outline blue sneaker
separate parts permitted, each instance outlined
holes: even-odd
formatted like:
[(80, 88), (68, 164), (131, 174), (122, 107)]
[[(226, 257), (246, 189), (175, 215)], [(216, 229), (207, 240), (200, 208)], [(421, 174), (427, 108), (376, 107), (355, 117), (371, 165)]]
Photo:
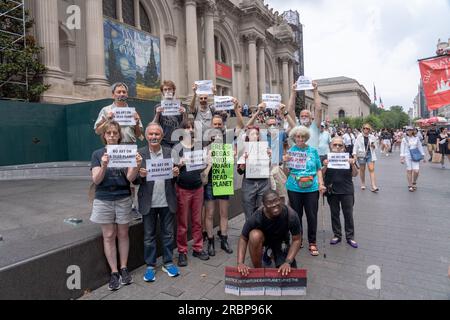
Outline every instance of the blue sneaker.
[(170, 276), (168, 277), (177, 277), (179, 275), (179, 271), (177, 267), (173, 264), (169, 264), (164, 266), (163, 265), (162, 270), (165, 272)]
[(152, 267), (147, 267), (146, 271), (144, 275), (143, 280), (147, 282), (154, 282), (156, 280), (155, 273), (155, 269)]

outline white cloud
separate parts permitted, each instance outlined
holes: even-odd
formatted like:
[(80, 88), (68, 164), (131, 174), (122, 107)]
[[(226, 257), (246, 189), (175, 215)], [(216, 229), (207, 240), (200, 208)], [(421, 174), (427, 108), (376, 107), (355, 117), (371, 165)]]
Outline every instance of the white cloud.
[(438, 38), (446, 41), (450, 36), (450, 0), (422, 0), (360, 0), (322, 0), (318, 1), (308, 0), (266, 0), (269, 6), (280, 12), (291, 9), (299, 11), (304, 30), (305, 73), (315, 78), (325, 78), (339, 76), (346, 76), (358, 80), (373, 95), (373, 83), (376, 83), (377, 95), (382, 97), (385, 106), (401, 105), (406, 109), (412, 106), (412, 102), (417, 93), (417, 88), (420, 78), (417, 60), (434, 55)]

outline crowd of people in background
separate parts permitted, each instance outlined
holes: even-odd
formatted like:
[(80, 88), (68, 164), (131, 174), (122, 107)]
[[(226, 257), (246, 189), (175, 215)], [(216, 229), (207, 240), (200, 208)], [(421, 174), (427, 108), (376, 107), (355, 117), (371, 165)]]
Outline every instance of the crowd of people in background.
[[(207, 261), (216, 255), (213, 220), (218, 207), (220, 248), (229, 255), (234, 251), (228, 239), (228, 217), (231, 195), (216, 195), (213, 191), (213, 144), (230, 144), (237, 171), (242, 177), (242, 208), (246, 221), (237, 247), (237, 264), (239, 272), (247, 276), (249, 269), (245, 262), (247, 248), (254, 268), (275, 265), (284, 275), (297, 266), (295, 256), (303, 245), (303, 213), (306, 217), (308, 250), (311, 256), (318, 256), (317, 233), (319, 202), (320, 196), (326, 196), (330, 207), (333, 236), (330, 240), (330, 245), (337, 245), (343, 238), (340, 216), (342, 210), (346, 241), (352, 248), (358, 248), (355, 236), (353, 213), (355, 196), (353, 180), (359, 173), (362, 191), (366, 190), (366, 167), (369, 173), (370, 191), (378, 193), (375, 165), (379, 155), (388, 157), (399, 149), (401, 163), (406, 166), (409, 192), (417, 191), (420, 161), (427, 162), (424, 145), (428, 148), (429, 161), (438, 162), (444, 168), (446, 158), (450, 161), (448, 128), (433, 128), (423, 132), (412, 127), (376, 130), (368, 123), (357, 129), (343, 125), (334, 127), (322, 119), (321, 104), (317, 83), (313, 82), (315, 114), (306, 109), (297, 114), (295, 110), (296, 88), (294, 83), (287, 106), (281, 103), (276, 109), (269, 109), (264, 102), (252, 109), (233, 98), (233, 108), (228, 112), (215, 110), (211, 95), (197, 94), (198, 86), (192, 85), (193, 95), (190, 105), (180, 105), (178, 115), (165, 116), (163, 104), (155, 106), (154, 119), (144, 127), (139, 113), (134, 114), (135, 125), (120, 126), (114, 119), (114, 108), (127, 107), (128, 89), (125, 83), (114, 84), (112, 90), (113, 104), (102, 109), (93, 128), (106, 146), (93, 152), (91, 168), (93, 182), (96, 188), (91, 220), (102, 227), (105, 255), (112, 272), (108, 289), (115, 290), (133, 281), (127, 267), (129, 246), (128, 227), (133, 218), (132, 209), (139, 212), (144, 228), (144, 261), (147, 266), (143, 279), (147, 282), (155, 282), (157, 272), (157, 228), (162, 246), (162, 270), (170, 277), (179, 276), (180, 268), (188, 266), (188, 224), (193, 232), (192, 257)], [(106, 145), (134, 144), (145, 138), (147, 145), (139, 149), (136, 155), (136, 167), (124, 168), (110, 168)], [(263, 178), (255, 178), (247, 175), (251, 165), (248, 150), (239, 150), (239, 143), (268, 142), (267, 156), (270, 174)], [(148, 181), (147, 160), (173, 159), (172, 179)], [(204, 167), (188, 171), (186, 155), (199, 150), (204, 152)], [(163, 81), (160, 89), (162, 101), (173, 101), (176, 97), (176, 84), (172, 81)], [(329, 156), (333, 154), (345, 154), (348, 163), (345, 169), (337, 169), (331, 166)], [(174, 243), (178, 251), (177, 264), (173, 256)], [(231, 116), (235, 117), (235, 125), (227, 124)], [(117, 251), (120, 259), (117, 265)], [(244, 116), (249, 118), (246, 124)]]

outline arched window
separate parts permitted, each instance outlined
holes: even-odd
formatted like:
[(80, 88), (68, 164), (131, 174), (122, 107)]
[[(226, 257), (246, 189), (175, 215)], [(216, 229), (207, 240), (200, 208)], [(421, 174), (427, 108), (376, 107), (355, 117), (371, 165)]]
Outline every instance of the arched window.
[(146, 32), (151, 33), (151, 25), (150, 20), (144, 7), (140, 1), (139, 10), (140, 8), (140, 19), (141, 29)]
[(227, 57), (224, 45), (223, 44), (219, 38), (220, 37), (214, 36), (215, 52), (215, 60), (223, 63), (227, 63)]
[(135, 26), (135, 18), (134, 5), (134, 1), (132, 0), (122, 0), (122, 12), (124, 23), (128, 24), (132, 26)]
[(116, 8), (116, 0), (103, 0), (103, 15), (115, 19), (117, 19)]
[(340, 120), (341, 118), (345, 118), (346, 115), (344, 110), (340, 110), (339, 112), (339, 116)]

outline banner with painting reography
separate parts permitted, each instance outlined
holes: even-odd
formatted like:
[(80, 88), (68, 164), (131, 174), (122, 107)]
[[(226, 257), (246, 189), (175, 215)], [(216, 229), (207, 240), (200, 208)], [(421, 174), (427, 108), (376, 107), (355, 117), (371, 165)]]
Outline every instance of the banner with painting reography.
[(105, 18), (104, 23), (105, 68), (107, 78), (111, 84), (118, 82), (125, 82), (129, 87), (129, 97), (148, 100), (154, 99), (160, 95), (161, 64), (160, 49), (160, 40), (156, 37), (127, 25)]
[(215, 196), (234, 195), (234, 185), (233, 181), (234, 175), (234, 159), (233, 144), (219, 144), (215, 143), (211, 145), (212, 157), (212, 177), (213, 195)]
[(445, 106), (450, 105), (450, 56), (442, 56), (420, 61), (419, 64), (424, 90), (429, 111), (438, 109)]
[(137, 145), (108, 145), (106, 146), (109, 159), (108, 168), (130, 168), (138, 166), (136, 163)]

